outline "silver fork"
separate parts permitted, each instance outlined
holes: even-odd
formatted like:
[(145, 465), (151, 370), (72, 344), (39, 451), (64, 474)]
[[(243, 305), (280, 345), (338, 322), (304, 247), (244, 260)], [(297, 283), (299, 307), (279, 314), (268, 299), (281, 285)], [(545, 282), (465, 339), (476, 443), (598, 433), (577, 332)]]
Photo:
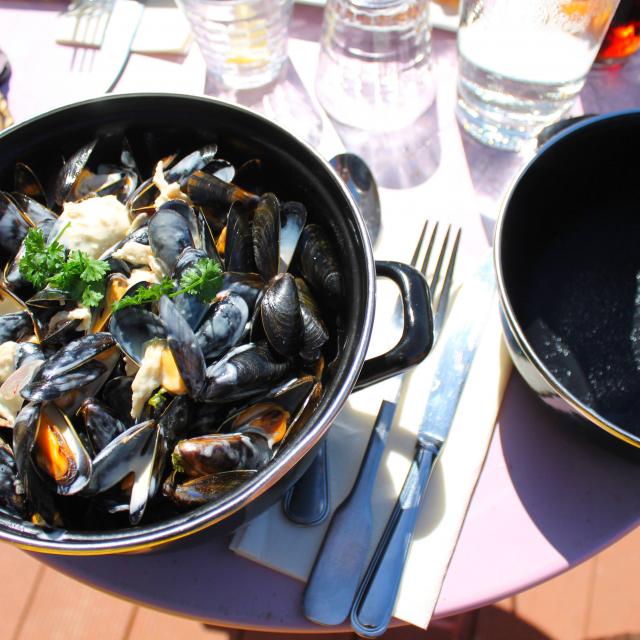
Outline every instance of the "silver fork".
[[(304, 615), (318, 624), (333, 625), (342, 623), (349, 614), (362, 575), (365, 569), (371, 541), (372, 523), (372, 495), (376, 477), (398, 402), (401, 396), (404, 376), (398, 376), (398, 385), (394, 402), (383, 400), (362, 461), (355, 483), (346, 499), (336, 509), (311, 573), (303, 597)], [(424, 253), (420, 269), (427, 279), (432, 297), (435, 340), (439, 336), (448, 306), (461, 231), (456, 232), (452, 243), (450, 243), (452, 228), (448, 227), (438, 253), (433, 271), (429, 270), (438, 230), (438, 222), (431, 229), (428, 220), (420, 236), (411, 264), (416, 267), (420, 262), (420, 256)]]

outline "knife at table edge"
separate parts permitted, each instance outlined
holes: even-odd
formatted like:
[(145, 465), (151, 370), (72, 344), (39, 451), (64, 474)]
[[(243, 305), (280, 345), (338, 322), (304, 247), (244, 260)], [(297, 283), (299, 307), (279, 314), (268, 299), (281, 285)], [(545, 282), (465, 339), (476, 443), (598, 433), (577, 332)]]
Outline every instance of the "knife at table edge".
[(496, 289), (491, 256), (489, 256), (465, 286), (470, 288), (467, 303), (449, 322), (453, 324), (436, 366), (436, 372), (430, 392), (425, 401), (425, 407), (419, 430), (415, 455), (397, 501), (358, 589), (351, 611), (351, 625), (358, 635), (376, 638), (385, 632), (392, 617), (405, 564), (422, 502), (433, 468), (448, 434), (476, 351), (489, 314)]

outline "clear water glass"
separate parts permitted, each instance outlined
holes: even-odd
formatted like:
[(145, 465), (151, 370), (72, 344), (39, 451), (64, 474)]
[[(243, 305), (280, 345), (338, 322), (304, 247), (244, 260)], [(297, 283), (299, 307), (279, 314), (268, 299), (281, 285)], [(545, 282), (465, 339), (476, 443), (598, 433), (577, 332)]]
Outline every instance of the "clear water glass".
[(316, 94), (322, 106), (332, 118), (343, 124), (357, 128), (381, 131), (401, 129), (409, 125), (427, 110), (434, 100), (435, 90), (431, 64), (431, 31), (428, 0), (327, 0), (324, 15), (323, 30), (316, 82)]
[(224, 87), (241, 90), (264, 86), (277, 78), (287, 58), (287, 40), (293, 0), (176, 0), (189, 21), (197, 43), (204, 57), (209, 76), (217, 83)]
[(463, 0), (457, 38), (459, 62), (457, 116), (463, 128), (478, 140), (493, 147), (517, 151), (533, 143), (537, 134), (546, 126), (562, 118), (572, 107), (585, 81), (618, 4), (619, 0)]

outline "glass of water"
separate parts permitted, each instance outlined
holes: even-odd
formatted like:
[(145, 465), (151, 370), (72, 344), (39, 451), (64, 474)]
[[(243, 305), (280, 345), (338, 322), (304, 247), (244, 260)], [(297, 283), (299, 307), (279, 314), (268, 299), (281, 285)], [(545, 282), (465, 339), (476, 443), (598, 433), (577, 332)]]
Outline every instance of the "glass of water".
[(457, 116), (463, 128), (479, 141), (494, 147), (516, 151), (527, 147), (544, 127), (560, 119), (570, 110), (583, 85), (620, 0), (462, 0), (460, 23), (457, 38), (459, 62)]
[(237, 90), (252, 89), (268, 84), (277, 78), (287, 58), (287, 40), (293, 0), (176, 0), (178, 4), (189, 21), (197, 43), (203, 55), (210, 78), (221, 86)]
[(431, 32), (428, 0), (327, 0), (324, 15), (323, 31), (316, 81), (316, 94), (321, 104), (330, 116), (340, 123), (360, 129), (384, 131), (401, 129), (408, 126), (427, 110), (434, 100), (435, 90), (431, 66)]

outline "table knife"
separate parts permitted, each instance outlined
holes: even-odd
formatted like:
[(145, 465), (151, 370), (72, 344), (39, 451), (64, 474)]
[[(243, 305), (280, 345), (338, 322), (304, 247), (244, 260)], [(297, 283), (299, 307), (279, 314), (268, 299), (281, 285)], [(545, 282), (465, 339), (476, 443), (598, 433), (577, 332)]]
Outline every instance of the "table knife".
[(340, 624), (348, 617), (369, 551), (373, 522), (371, 496), (378, 469), (383, 455), (387, 438), (395, 416), (396, 403), (383, 400), (354, 485), (346, 499), (336, 509), (311, 572), (303, 597), (303, 612), (308, 619), (319, 624), (328, 625)]
[(419, 427), (415, 455), (398, 499), (357, 592), (351, 611), (351, 624), (356, 633), (365, 637), (377, 637), (384, 633), (392, 616), (402, 574), (422, 501), (432, 470), (450, 430), (464, 385), (487, 319), (496, 288), (492, 261), (490, 256), (466, 285), (446, 328), (448, 335), (439, 356)]
[(144, 13), (145, 3), (138, 0), (115, 0), (100, 50), (100, 55), (96, 56), (94, 68), (92, 69), (88, 91), (95, 95), (111, 92), (119, 80), (127, 64), (130, 54), (133, 41)]

